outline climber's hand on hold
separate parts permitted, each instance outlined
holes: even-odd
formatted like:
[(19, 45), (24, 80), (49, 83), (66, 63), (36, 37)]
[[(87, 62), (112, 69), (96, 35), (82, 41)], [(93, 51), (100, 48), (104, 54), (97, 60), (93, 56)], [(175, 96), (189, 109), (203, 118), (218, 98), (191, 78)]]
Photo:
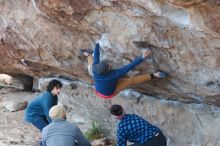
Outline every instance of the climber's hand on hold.
[(102, 37), (102, 35), (98, 35), (96, 39), (96, 44), (100, 44), (99, 43)]
[(142, 57), (145, 58), (146, 58), (152, 55), (152, 54), (151, 50), (145, 50), (143, 53)]

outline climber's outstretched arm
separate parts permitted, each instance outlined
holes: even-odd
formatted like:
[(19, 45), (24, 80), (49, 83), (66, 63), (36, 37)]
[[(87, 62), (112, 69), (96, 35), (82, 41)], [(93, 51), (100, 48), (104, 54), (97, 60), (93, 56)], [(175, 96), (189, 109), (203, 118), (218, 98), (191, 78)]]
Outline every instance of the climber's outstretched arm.
[(144, 51), (142, 56), (138, 57), (130, 63), (126, 65), (119, 69), (115, 70), (115, 78), (117, 78), (117, 79), (122, 77), (123, 76), (132, 69), (136, 66), (140, 64), (144, 59), (152, 54), (153, 53), (149, 50), (146, 50)]
[(126, 65), (119, 69), (116, 69), (115, 72), (115, 78), (121, 78), (123, 76), (132, 69), (136, 66), (140, 64), (143, 60), (143, 57), (139, 57), (137, 58), (130, 63)]
[(92, 64), (98, 64), (100, 61), (100, 49), (99, 51), (100, 47), (99, 43), (96, 43), (94, 50), (94, 63)]

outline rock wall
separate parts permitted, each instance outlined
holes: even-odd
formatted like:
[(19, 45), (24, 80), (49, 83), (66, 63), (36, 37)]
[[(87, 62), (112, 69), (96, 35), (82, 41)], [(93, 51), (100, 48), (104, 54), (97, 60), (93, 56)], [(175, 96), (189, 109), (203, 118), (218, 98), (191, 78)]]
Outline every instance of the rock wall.
[[(115, 136), (115, 121), (110, 115), (108, 109), (112, 103), (122, 104), (129, 113), (136, 113), (146, 118), (154, 124), (162, 128), (168, 139), (169, 146), (220, 146), (219, 130), (220, 126), (220, 114), (219, 110), (220, 102), (220, 1), (218, 0), (126, 0), (13, 0), (0, 0), (0, 73), (9, 74), (30, 85), (33, 77), (34, 81), (33, 89), (38, 90), (43, 90), (48, 81), (37, 79), (43, 77), (56, 77), (65, 78), (70, 80), (63, 81), (65, 85), (59, 99), (63, 103), (69, 107), (68, 120), (76, 122), (87, 130), (90, 120), (97, 119)], [(102, 100), (94, 95), (92, 87), (92, 81), (87, 72), (87, 62), (79, 56), (79, 48), (93, 48), (96, 41), (101, 36), (102, 47), (101, 51), (102, 59), (111, 59), (115, 69), (127, 63), (140, 54), (142, 50), (133, 43), (150, 45), (154, 56), (140, 65), (130, 72), (129, 76), (142, 74), (147, 72), (151, 73), (159, 69), (166, 71), (170, 75), (167, 79), (150, 81), (132, 88), (136, 91), (126, 90), (112, 100)], [(81, 80), (81, 82), (71, 80)]]
[(58, 0), (0, 0), (0, 72), (15, 76), (48, 77), (56, 77), (60, 76), (71, 79), (78, 79), (91, 83), (92, 81), (89, 77), (86, 68), (86, 61), (79, 57), (79, 48), (93, 48), (95, 42), (99, 36), (103, 35), (102, 40), (103, 43), (102, 54), (103, 59), (107, 58), (111, 60), (116, 68), (128, 62), (142, 52), (132, 43), (135, 41), (150, 44), (153, 52), (153, 59), (145, 62), (134, 70), (130, 75), (140, 74), (161, 69), (169, 73), (170, 77), (160, 81), (152, 81), (133, 88), (143, 94), (191, 103), (192, 102), (220, 105), (220, 80), (219, 82), (220, 74), (220, 4), (219, 0), (194, 0), (190, 1), (182, 0), (129, 0), (125, 1), (121, 0)]
[[(135, 92), (131, 90), (127, 90), (122, 93), (111, 100), (105, 100), (98, 97), (92, 92), (93, 90), (92, 86), (81, 82), (74, 81), (74, 82), (62, 80), (64, 84), (61, 94), (59, 97), (59, 101), (68, 107), (67, 119), (78, 124), (82, 129), (82, 130), (87, 129), (91, 126), (91, 121), (97, 121), (102, 124), (104, 129), (106, 129), (108, 134), (115, 138), (116, 126), (116, 120), (110, 114), (109, 109), (111, 105), (115, 103), (120, 104), (124, 107), (127, 113), (135, 113), (142, 116), (146, 119), (153, 124), (158, 126), (162, 129), (168, 140), (168, 146), (220, 146), (220, 130), (220, 108), (215, 106), (211, 106), (202, 104), (184, 104), (177, 101), (169, 101), (162, 99), (158, 99)], [(51, 79), (40, 79), (36, 85), (36, 89), (44, 91), (47, 84)]]

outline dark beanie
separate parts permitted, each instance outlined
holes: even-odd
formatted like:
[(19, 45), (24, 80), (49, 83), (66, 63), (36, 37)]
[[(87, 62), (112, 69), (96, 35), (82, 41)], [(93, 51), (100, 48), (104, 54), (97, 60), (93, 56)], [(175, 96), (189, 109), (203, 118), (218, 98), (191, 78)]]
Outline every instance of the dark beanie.
[(93, 65), (93, 71), (99, 74), (105, 74), (109, 73), (110, 69), (109, 71), (109, 63), (106, 61), (101, 61), (100, 63), (96, 64)]
[(123, 113), (123, 108), (119, 105), (112, 105), (110, 109), (111, 114), (115, 116), (121, 116)]

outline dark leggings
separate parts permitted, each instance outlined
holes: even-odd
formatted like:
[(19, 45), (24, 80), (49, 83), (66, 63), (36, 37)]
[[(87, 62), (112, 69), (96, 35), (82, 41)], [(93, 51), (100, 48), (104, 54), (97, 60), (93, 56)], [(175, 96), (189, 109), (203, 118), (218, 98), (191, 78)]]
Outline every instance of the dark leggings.
[(136, 144), (136, 143), (129, 146), (167, 146), (167, 144), (165, 136), (164, 137), (163, 133), (161, 133), (157, 136), (152, 138), (143, 144)]

